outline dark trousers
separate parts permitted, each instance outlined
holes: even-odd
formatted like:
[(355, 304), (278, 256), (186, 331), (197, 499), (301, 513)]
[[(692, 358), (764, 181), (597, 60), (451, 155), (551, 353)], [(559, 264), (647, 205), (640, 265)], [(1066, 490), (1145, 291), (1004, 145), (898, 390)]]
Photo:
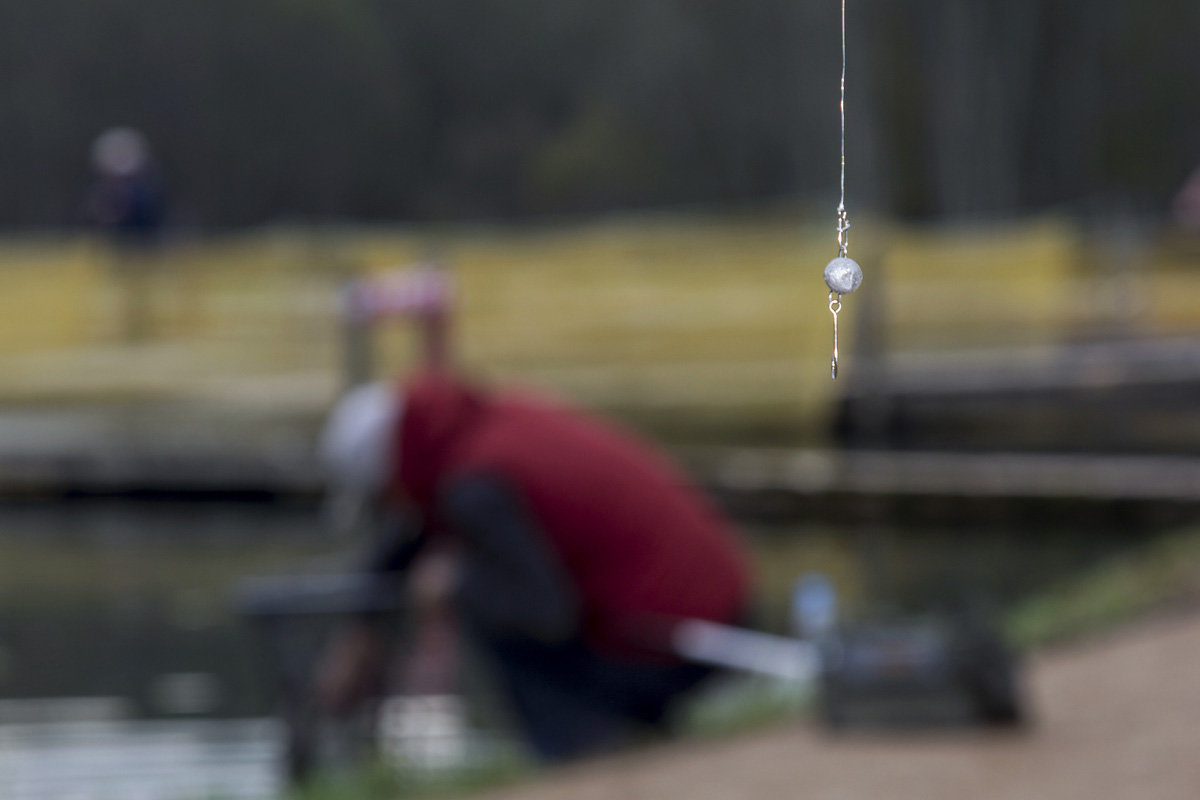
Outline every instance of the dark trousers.
[(664, 728), (671, 702), (705, 678), (712, 671), (707, 667), (687, 664), (671, 665), (619, 660), (599, 655), (578, 640), (562, 644), (547, 644), (529, 639), (483, 638), (480, 643), (494, 666), (501, 687), (507, 695), (521, 729), (538, 756), (548, 761), (561, 761), (611, 750)]

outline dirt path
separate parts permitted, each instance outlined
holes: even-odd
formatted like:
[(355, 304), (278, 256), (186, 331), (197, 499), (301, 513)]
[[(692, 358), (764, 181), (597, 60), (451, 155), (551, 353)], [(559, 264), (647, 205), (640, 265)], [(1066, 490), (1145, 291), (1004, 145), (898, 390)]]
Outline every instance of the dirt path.
[(1200, 615), (1159, 622), (1087, 646), (1034, 659), (1030, 675), (1036, 723), (1028, 733), (1015, 735), (965, 734), (928, 736), (827, 738), (802, 725), (733, 741), (690, 745), (594, 764), (554, 776), (540, 783), (492, 796), (496, 800), (699, 800), (814, 798), (825, 800), (1193, 800), (1200, 798)]

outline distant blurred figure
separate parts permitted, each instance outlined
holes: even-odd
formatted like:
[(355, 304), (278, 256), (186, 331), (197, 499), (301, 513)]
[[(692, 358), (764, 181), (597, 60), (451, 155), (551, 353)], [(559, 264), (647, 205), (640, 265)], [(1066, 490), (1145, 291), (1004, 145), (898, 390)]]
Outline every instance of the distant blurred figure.
[(127, 342), (143, 341), (149, 333), (150, 316), (149, 297), (149, 278), (158, 257), (157, 251), (166, 215), (166, 200), (161, 179), (144, 136), (136, 130), (126, 127), (117, 127), (104, 132), (92, 144), (91, 158), (96, 177), (89, 194), (87, 207), (89, 219), (109, 234), (115, 248), (115, 272), (123, 294), (122, 333)]
[[(529, 394), (486, 391), (459, 378), (444, 366), (431, 366), (400, 386), (371, 385), (351, 391), (334, 410), (322, 444), (340, 517), (347, 524), (371, 505), (383, 509), (386, 520), (364, 564), (366, 571), (406, 577), (417, 624), (415, 645), (407, 660), (403, 690), (435, 695), (452, 689), (459, 629), (485, 653), (529, 743), (546, 760), (568, 759), (610, 749), (665, 725), (671, 704), (708, 674), (708, 668), (683, 663), (671, 655), (670, 634), (681, 619), (736, 623), (746, 611), (750, 584), (744, 554), (731, 525), (653, 448), (591, 416)], [(318, 691), (327, 708), (344, 711), (368, 692), (384, 660), (384, 632), (365, 618), (350, 627), (332, 646), (318, 676)]]

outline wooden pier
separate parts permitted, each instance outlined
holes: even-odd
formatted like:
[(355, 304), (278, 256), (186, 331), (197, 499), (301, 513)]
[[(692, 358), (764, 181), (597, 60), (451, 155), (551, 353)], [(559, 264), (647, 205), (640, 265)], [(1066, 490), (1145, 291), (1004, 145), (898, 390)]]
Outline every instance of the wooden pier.
[[(1200, 503), (1200, 339), (1153, 341), (1127, 341), (1048, 348), (903, 357), (864, 362), (845, 384), (835, 423), (840, 446), (827, 449), (704, 447), (681, 449), (677, 454), (696, 480), (720, 494), (739, 496), (773, 493), (799, 497), (944, 497)], [(320, 492), (323, 479), (313, 449), (321, 418), (316, 406), (280, 414), (267, 409), (210, 408), (189, 404), (148, 404), (143, 406), (43, 408), (30, 407), (0, 410), (0, 496), (36, 493), (131, 494), (158, 492), (311, 495)]]
[(990, 498), (1200, 503), (1200, 457), (1166, 456), (865, 451), (740, 449), (719, 453), (693, 454), (693, 459), (710, 464), (703, 478), (712, 488), (727, 495), (768, 492), (813, 496), (825, 495), (878, 496), (936, 496)]

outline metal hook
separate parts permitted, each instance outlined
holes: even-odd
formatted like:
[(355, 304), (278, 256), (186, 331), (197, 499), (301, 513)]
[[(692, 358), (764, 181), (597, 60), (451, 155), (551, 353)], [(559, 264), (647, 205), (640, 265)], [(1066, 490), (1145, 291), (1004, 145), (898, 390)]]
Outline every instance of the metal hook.
[(842, 306), (841, 299), (841, 295), (831, 291), (829, 294), (829, 308), (833, 317), (833, 352), (831, 362), (831, 379), (836, 380), (838, 376), (838, 360), (839, 356), (838, 345), (838, 315)]

